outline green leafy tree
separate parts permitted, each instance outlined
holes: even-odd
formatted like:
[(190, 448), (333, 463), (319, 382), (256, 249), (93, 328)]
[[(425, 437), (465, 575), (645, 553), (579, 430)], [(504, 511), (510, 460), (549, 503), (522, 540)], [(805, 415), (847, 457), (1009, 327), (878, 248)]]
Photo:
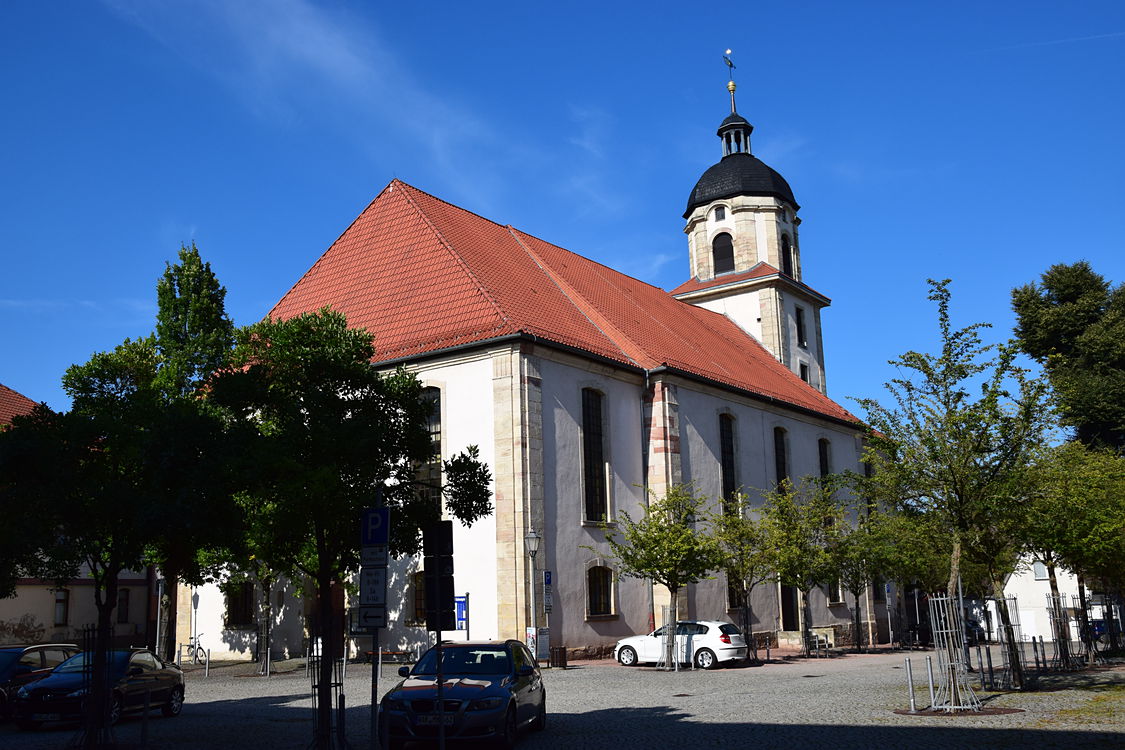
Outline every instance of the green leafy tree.
[(635, 520), (626, 512), (622, 512), (617, 531), (607, 528), (606, 541), (610, 549), (610, 556), (620, 575), (649, 580), (668, 589), (673, 620), (665, 634), (665, 662), (669, 665), (677, 664), (674, 653), (674, 636), (680, 590), (690, 584), (703, 580), (722, 565), (722, 554), (714, 538), (698, 526), (708, 499), (695, 494), (689, 486), (677, 485), (668, 489), (664, 496), (651, 498), (643, 516)]
[(758, 585), (775, 579), (777, 566), (774, 545), (769, 535), (769, 528), (765, 522), (752, 516), (748, 497), (740, 492), (737, 502), (708, 518), (722, 557), (721, 568), (725, 573), (732, 596), (740, 604), (742, 630), (749, 642), (753, 660), (758, 661), (757, 643), (752, 630), (752, 593)]
[[(1052, 595), (1060, 605), (1056, 568), (1061, 565), (1076, 573), (1080, 583), (1093, 579), (1099, 581), (1106, 590), (1120, 592), (1125, 585), (1125, 459), (1111, 450), (1088, 448), (1079, 442), (1073, 441), (1045, 449), (1034, 469), (1034, 490), (1022, 521), (1022, 536), (1032, 556), (1044, 564), (1048, 572)], [(1092, 644), (1087, 637), (1087, 657), (1093, 659)], [(1080, 593), (1084, 598), (1084, 588), (1080, 586)], [(1061, 620), (1062, 611), (1055, 614)]]
[(842, 520), (834, 494), (837, 488), (834, 480), (803, 481), (795, 485), (786, 478), (767, 494), (762, 513), (768, 535), (773, 544), (778, 576), (783, 584), (793, 586), (801, 593), (804, 627), (804, 639), (806, 650), (812, 625), (809, 603), (809, 592), (816, 586), (832, 580), (837, 572), (831, 552)]
[[(315, 582), (317, 621), (323, 642), (318, 698), (317, 746), (331, 746), (332, 669), (342, 627), (331, 604), (330, 590), (358, 569), (360, 549), (357, 528), (363, 509), (384, 503), (391, 508), (391, 543), (394, 554), (413, 553), (420, 548), (420, 529), (439, 519), (442, 510), (427, 493), (416, 492), (416, 467), (431, 459), (432, 445), (425, 424), (431, 405), (424, 400), (419, 379), (403, 370), (382, 376), (371, 363), (375, 353), (370, 333), (348, 328), (345, 316), (327, 309), (285, 320), (266, 320), (239, 331), (231, 368), (211, 383), (212, 398), (237, 420), (255, 427), (255, 437), (244, 454), (257, 468), (247, 491), (256, 549), (269, 551), (268, 562), (275, 571), (294, 578), (303, 573)], [(478, 461), (476, 448), (472, 448), (444, 464), (446, 484), (441, 488), (448, 511), (467, 525), (491, 513), (490, 472)]]
[[(154, 341), (158, 356), (155, 385), (164, 407), (152, 427), (159, 465), (152, 500), (160, 506), (164, 521), (155, 527), (148, 560), (159, 567), (172, 591), (179, 580), (200, 584), (208, 573), (201, 564), (201, 553), (237, 546), (243, 533), (241, 508), (232, 498), (238, 486), (237, 462), (230, 459), (241, 454), (237, 444), (247, 439), (239, 424), (225, 425), (224, 415), (206, 397), (206, 381), (229, 362), (234, 341), (234, 327), (225, 310), (225, 290), (194, 244), (189, 248), (181, 246), (176, 264), (168, 264), (157, 285), (158, 308)], [(170, 659), (176, 651), (176, 596), (169, 597), (169, 626), (165, 631), (164, 654)]]
[[(950, 318), (948, 281), (930, 281), (929, 299), (937, 304), (941, 349), (938, 355), (911, 351), (890, 362), (904, 374), (886, 385), (895, 405), (888, 407), (871, 398), (859, 400), (871, 429), (864, 459), (874, 470), (868, 486), (871, 493), (884, 504), (937, 514), (953, 540), (946, 590), (952, 596), (956, 591), (963, 553), (990, 567), (993, 596), (998, 598), (1002, 626), (1010, 631), (1011, 620), (1003, 596), (1004, 553), (1027, 490), (1024, 478), (1035, 448), (1044, 442), (1049, 419), (1044, 385), (1015, 365), (1016, 347), (1012, 344), (996, 346), (982, 344), (980, 333), (986, 323), (953, 329)], [(1009, 638), (1009, 657), (1013, 666), (1013, 682), (1022, 687), (1022, 671), (1014, 639)], [(960, 686), (951, 685), (955, 701)]]
[(839, 514), (835, 516), (837, 525), (832, 534), (830, 553), (833, 567), (843, 589), (852, 594), (855, 638), (854, 646), (856, 653), (862, 649), (863, 643), (861, 624), (861, 598), (873, 580), (885, 574), (890, 567), (894, 549), (893, 527), (886, 515), (878, 512), (869, 512), (864, 500), (859, 507), (853, 505), (843, 505)]
[(1052, 265), (1042, 276), (1040, 281), (1012, 290), (1012, 302), (1017, 318), (1016, 332), (1021, 348), (1043, 366), (1052, 387), (1062, 423), (1074, 429), (1077, 439), (1087, 445), (1125, 449), (1125, 285), (1113, 287), (1084, 260), (1076, 263)]
[(181, 245), (177, 264), (168, 264), (157, 286), (158, 311), (155, 334), (157, 350), (161, 357), (159, 372), (159, 385), (167, 394), (187, 396), (196, 394), (209, 377), (227, 364), (234, 342), (234, 325), (225, 310), (226, 291), (212, 271), (209, 263), (203, 261), (194, 242), (190, 248)]

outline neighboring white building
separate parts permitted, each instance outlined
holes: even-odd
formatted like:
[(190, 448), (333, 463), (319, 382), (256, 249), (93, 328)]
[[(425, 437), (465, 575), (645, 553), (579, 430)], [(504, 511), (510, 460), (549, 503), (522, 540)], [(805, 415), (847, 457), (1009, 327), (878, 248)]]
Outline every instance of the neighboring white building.
[[(778, 479), (860, 468), (861, 428), (855, 417), (826, 396), (820, 312), (829, 300), (803, 283), (796, 203), (785, 179), (749, 153), (750, 124), (732, 111), (719, 130), (723, 156), (693, 188), (685, 216), (691, 278), (671, 294), (509, 226), (499, 225), (394, 179), (269, 313), (282, 319), (329, 305), (374, 335), (378, 366), (404, 366), (417, 373), (439, 405), (431, 428), (445, 458), (475, 444), (493, 473), (494, 515), (455, 532), (455, 589), (470, 596), (470, 633), (473, 638), (522, 637), (531, 620), (550, 626), (552, 644), (604, 652), (618, 638), (650, 629), (668, 593), (636, 579), (619, 579), (608, 557), (602, 523), (642, 515), (647, 496), (683, 482), (717, 499), (739, 488), (769, 487)], [(382, 646), (403, 651), (428, 643), (417, 595), (420, 560), (401, 560), (392, 565), (390, 623)], [(801, 615), (792, 589), (763, 587), (755, 607), (755, 631), (797, 631)], [(727, 586), (721, 577), (687, 588), (684, 616), (728, 619)], [(545, 614), (541, 594), (532, 613), (531, 576), (524, 537), (532, 527), (545, 539), (536, 566), (553, 574), (553, 610)], [(828, 602), (825, 592), (813, 592), (813, 625), (848, 627), (852, 603)]]

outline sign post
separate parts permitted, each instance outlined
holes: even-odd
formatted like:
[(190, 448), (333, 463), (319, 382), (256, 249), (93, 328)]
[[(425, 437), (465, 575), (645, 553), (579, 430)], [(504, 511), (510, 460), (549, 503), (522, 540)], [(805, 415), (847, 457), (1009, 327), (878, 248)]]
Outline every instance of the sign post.
[(389, 527), (389, 508), (377, 507), (363, 510), (360, 532), (361, 540), (360, 603), (356, 624), (358, 631), (372, 636), (371, 710), (371, 750), (379, 750), (378, 715), (378, 675), (381, 664), (380, 628), (386, 628), (386, 606)]

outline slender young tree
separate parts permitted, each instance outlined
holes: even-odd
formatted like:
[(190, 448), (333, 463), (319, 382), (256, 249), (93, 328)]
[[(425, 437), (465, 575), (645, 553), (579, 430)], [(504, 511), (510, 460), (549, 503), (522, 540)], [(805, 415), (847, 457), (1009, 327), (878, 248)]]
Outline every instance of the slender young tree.
[(843, 589), (852, 594), (855, 639), (854, 648), (857, 653), (863, 649), (863, 639), (861, 626), (862, 606), (862, 596), (875, 578), (885, 575), (889, 567), (894, 544), (891, 525), (884, 514), (879, 512), (867, 512), (866, 500), (858, 507), (853, 503), (842, 504), (837, 519), (837, 527), (832, 535), (830, 554), (833, 566)]
[[(992, 559), (1011, 535), (1012, 520), (1020, 511), (1027, 485), (1021, 480), (1031, 462), (1034, 449), (1044, 442), (1048, 424), (1045, 385), (1015, 365), (1016, 347), (1011, 344), (993, 346), (982, 343), (980, 332), (987, 324), (975, 324), (955, 330), (950, 319), (949, 281), (930, 281), (929, 299), (937, 304), (941, 348), (938, 355), (911, 351), (890, 362), (904, 374), (886, 385), (894, 405), (887, 407), (872, 399), (859, 400), (871, 428), (864, 460), (875, 469), (868, 487), (884, 504), (938, 514), (953, 538), (946, 592), (956, 593), (963, 552), (978, 557), (982, 563)], [(1010, 617), (1004, 600), (1002, 566), (994, 565), (992, 585), (1003, 627), (1007, 630), (1014, 682), (1023, 685), (1019, 654), (1011, 636)], [(959, 686), (952, 685), (952, 700), (957, 701)]]
[(670, 488), (664, 496), (651, 498), (643, 516), (635, 521), (627, 512), (622, 512), (617, 531), (607, 528), (606, 541), (610, 549), (609, 555), (621, 576), (650, 580), (669, 589), (672, 619), (665, 634), (665, 664), (676, 665), (674, 650), (679, 591), (686, 586), (704, 579), (722, 565), (722, 555), (714, 538), (699, 527), (708, 499), (695, 494), (689, 486), (677, 485)]
[(775, 547), (769, 535), (769, 528), (765, 522), (753, 517), (748, 496), (739, 492), (737, 502), (725, 504), (720, 512), (708, 517), (722, 557), (721, 567), (725, 573), (730, 591), (737, 597), (741, 612), (742, 629), (750, 647), (753, 661), (758, 662), (757, 642), (753, 635), (752, 595), (757, 586), (775, 579), (777, 567)]
[(812, 627), (809, 594), (814, 587), (832, 580), (836, 573), (832, 552), (841, 521), (839, 507), (834, 496), (837, 487), (831, 477), (795, 483), (785, 479), (766, 495), (766, 501), (762, 512), (768, 535), (774, 545), (778, 576), (783, 584), (794, 586), (801, 594), (804, 628), (802, 640), (807, 653)]

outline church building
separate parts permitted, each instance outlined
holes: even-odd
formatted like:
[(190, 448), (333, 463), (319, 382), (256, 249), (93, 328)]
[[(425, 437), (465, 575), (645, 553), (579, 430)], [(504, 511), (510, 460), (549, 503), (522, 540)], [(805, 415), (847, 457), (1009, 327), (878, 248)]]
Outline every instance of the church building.
[[(603, 654), (621, 637), (646, 632), (658, 621), (668, 593), (646, 581), (619, 577), (607, 553), (605, 530), (625, 514), (643, 516), (646, 499), (682, 482), (718, 501), (739, 489), (769, 487), (779, 480), (860, 468), (862, 428), (854, 416), (827, 397), (820, 313), (830, 300), (804, 283), (797, 200), (784, 178), (751, 153), (751, 125), (734, 110), (734, 83), (730, 84), (731, 112), (718, 129), (722, 158), (703, 173), (687, 198), (685, 259), (691, 276), (670, 294), (510, 225), (499, 224), (394, 179), (269, 312), (280, 319), (330, 306), (373, 334), (380, 368), (404, 366), (418, 374), (436, 405), (430, 431), (444, 458), (475, 444), (494, 475), (494, 514), (455, 533), (455, 590), (469, 596), (468, 630), (448, 637), (521, 638), (532, 623), (549, 626), (551, 644)], [(420, 558), (392, 564), (386, 648), (408, 650), (426, 642)], [(799, 631), (801, 621), (795, 590), (762, 585), (754, 600), (755, 632)], [(681, 593), (682, 618), (738, 620), (721, 573)], [(854, 606), (828, 588), (813, 594), (813, 625), (847, 625)], [(525, 540), (533, 529), (542, 541), (533, 565)], [(550, 612), (545, 611), (543, 572), (551, 571)]]

